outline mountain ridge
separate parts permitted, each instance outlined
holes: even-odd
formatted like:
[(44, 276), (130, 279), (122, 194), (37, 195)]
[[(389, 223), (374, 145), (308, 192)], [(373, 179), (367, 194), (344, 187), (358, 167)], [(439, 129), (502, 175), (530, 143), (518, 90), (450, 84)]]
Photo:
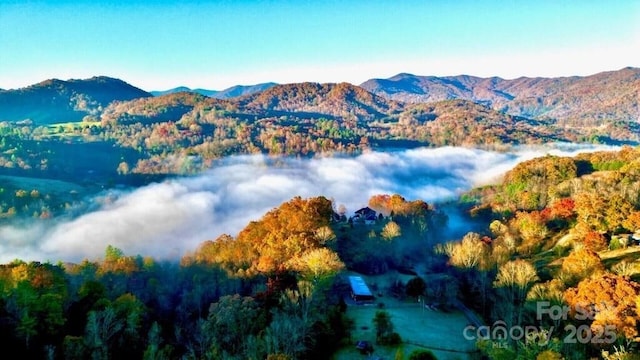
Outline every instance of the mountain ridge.
[(62, 80), (54, 78), (45, 80), (23, 88), (11, 90), (0, 91), (0, 121), (12, 121), (31, 120), (37, 123), (46, 124), (67, 121), (79, 121), (88, 115), (94, 115), (102, 111), (102, 109), (115, 101), (126, 101), (153, 95), (122, 80), (105, 76), (97, 76), (87, 79), (78, 79)]
[(184, 86), (180, 86), (166, 90), (157, 91), (159, 90), (150, 91), (151, 95), (158, 96), (181, 92), (192, 92), (214, 98), (223, 99), (227, 99), (251, 94), (265, 90), (278, 84), (274, 82), (268, 82), (266, 83), (260, 83), (252, 85), (235, 85), (222, 90), (212, 90), (200, 88), (191, 89), (191, 88)]
[(468, 75), (446, 76), (442, 77), (413, 75), (408, 73), (400, 73), (386, 79), (370, 79), (359, 85), (365, 89), (376, 94), (398, 101), (414, 103), (425, 103), (442, 100), (463, 99), (474, 101), (511, 115), (542, 119), (554, 119), (565, 124), (577, 121), (588, 122), (596, 126), (604, 120), (634, 121), (640, 119), (640, 68), (626, 67), (619, 70), (601, 72), (586, 76), (548, 77), (520, 77), (513, 79), (505, 79), (498, 77), (485, 78)]
[[(265, 83), (266, 89), (260, 90), (255, 86), (240, 86), (228, 88), (229, 99), (223, 99), (203, 95), (186, 88), (174, 88), (174, 93), (155, 96), (118, 79), (101, 76), (82, 80), (69, 80), (49, 79), (25, 88), (0, 92), (0, 122), (30, 120), (35, 126), (78, 121), (88, 117), (94, 120), (129, 123), (152, 123), (181, 120), (183, 116), (194, 119), (235, 116), (253, 120), (291, 116), (300, 119), (332, 119), (350, 123), (356, 129), (362, 121), (380, 123), (379, 132), (391, 127), (400, 128), (417, 124), (430, 134), (440, 126), (424, 123), (435, 119), (433, 112), (411, 107), (416, 104), (428, 104), (440, 101), (467, 100), (516, 119), (504, 118), (501, 122), (505, 124), (512, 122), (521, 126), (531, 126), (542, 134), (562, 132), (578, 139), (607, 139), (617, 142), (638, 142), (640, 131), (640, 68), (627, 67), (620, 70), (603, 72), (588, 76), (576, 76), (556, 78), (532, 78), (524, 77), (508, 80), (497, 77), (484, 78), (470, 75), (439, 77), (400, 73), (389, 78), (368, 80), (360, 86), (345, 82), (335, 83), (306, 82), (283, 84)], [(459, 121), (467, 126), (487, 127), (487, 117), (497, 119), (495, 115), (479, 108), (460, 103), (460, 106), (446, 106), (452, 113), (465, 114)], [(445, 127), (457, 128), (449, 118)], [(400, 133), (414, 133), (409, 129), (401, 129)], [(439, 114), (440, 122), (446, 118)]]

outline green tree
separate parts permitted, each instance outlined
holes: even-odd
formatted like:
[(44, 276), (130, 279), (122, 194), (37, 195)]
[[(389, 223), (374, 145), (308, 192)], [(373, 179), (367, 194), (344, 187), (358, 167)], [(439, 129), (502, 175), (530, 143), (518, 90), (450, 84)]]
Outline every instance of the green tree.
[(409, 354), (409, 360), (438, 360), (435, 356), (431, 351), (418, 349), (413, 351)]
[(210, 304), (209, 315), (205, 324), (205, 329), (212, 337), (212, 342), (210, 346), (218, 348), (220, 352), (235, 356), (239, 355), (249, 336), (258, 334), (256, 333), (265, 327), (265, 320), (262, 311), (254, 299), (250, 297), (243, 297), (237, 294), (222, 296), (217, 303)]
[(426, 283), (421, 277), (417, 276), (410, 279), (407, 283), (406, 288), (405, 290), (408, 296), (417, 297), (423, 295), (426, 289)]
[(386, 311), (382, 310), (378, 310), (375, 314), (373, 320), (374, 327), (376, 331), (376, 342), (380, 344), (396, 344), (400, 342), (399, 336), (394, 330), (394, 326), (391, 320), (391, 315)]

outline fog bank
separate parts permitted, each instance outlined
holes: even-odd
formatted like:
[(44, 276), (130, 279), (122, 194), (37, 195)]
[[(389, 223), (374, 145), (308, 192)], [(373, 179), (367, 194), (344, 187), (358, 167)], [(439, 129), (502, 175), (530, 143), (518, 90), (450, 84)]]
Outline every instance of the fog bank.
[(473, 187), (497, 181), (501, 175), (519, 162), (547, 154), (573, 156), (579, 152), (616, 149), (609, 147), (566, 145), (555, 145), (551, 147), (528, 147), (502, 153), (457, 147), (423, 148), (391, 152), (372, 152), (354, 157), (334, 157), (307, 159), (273, 158), (262, 156), (236, 156), (223, 159), (212, 169), (198, 176), (178, 179), (153, 184), (130, 191), (111, 191), (108, 195), (110, 200), (95, 210), (73, 219), (0, 226), (0, 262), (5, 263), (16, 259), (58, 262), (102, 259), (107, 244), (119, 247), (127, 255), (153, 256), (159, 259), (179, 259), (185, 252), (193, 250), (204, 240), (214, 239), (224, 232), (235, 236), (249, 221), (259, 219), (264, 213), (295, 196), (307, 197), (323, 195), (333, 200), (336, 206), (345, 205), (349, 213), (365, 206), (372, 195), (398, 193), (410, 200), (421, 199), (431, 203), (451, 199)]

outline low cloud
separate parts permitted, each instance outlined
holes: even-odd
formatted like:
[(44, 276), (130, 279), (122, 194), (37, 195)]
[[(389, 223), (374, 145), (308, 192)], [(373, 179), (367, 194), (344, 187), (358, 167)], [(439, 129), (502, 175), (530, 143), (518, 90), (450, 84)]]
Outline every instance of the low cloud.
[(101, 259), (108, 244), (122, 249), (127, 255), (152, 256), (161, 259), (177, 259), (206, 240), (214, 239), (225, 233), (235, 235), (250, 221), (259, 219), (264, 213), (295, 196), (307, 197), (323, 195), (333, 200), (336, 206), (343, 204), (350, 213), (365, 205), (373, 194), (398, 193), (410, 200), (421, 199), (431, 203), (454, 198), (473, 187), (497, 181), (503, 173), (522, 161), (546, 154), (573, 156), (579, 152), (609, 149), (604, 147), (557, 145), (551, 147), (530, 147), (502, 153), (457, 147), (425, 148), (393, 152), (371, 152), (355, 157), (332, 157), (309, 159), (272, 158), (264, 156), (236, 156), (223, 159), (211, 170), (197, 176), (156, 183), (131, 191), (114, 191), (101, 197), (108, 199), (94, 210), (73, 219), (0, 226), (0, 262), (5, 263), (17, 259), (28, 261), (74, 261)]

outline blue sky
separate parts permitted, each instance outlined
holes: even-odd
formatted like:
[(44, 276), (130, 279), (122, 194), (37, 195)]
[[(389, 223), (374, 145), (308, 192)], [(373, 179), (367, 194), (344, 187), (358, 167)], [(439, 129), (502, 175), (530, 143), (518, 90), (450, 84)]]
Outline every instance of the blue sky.
[(465, 1), (410, 0), (404, 1), (356, 0), (328, 1), (251, 1), (141, 1), (30, 1), (0, 0), (0, 88), (19, 88), (50, 78), (69, 79), (105, 75), (119, 78), (146, 90), (159, 90), (181, 85), (219, 90), (234, 85), (272, 81), (282, 83), (307, 81), (360, 83), (368, 79), (389, 77), (401, 72), (438, 76), (463, 74), (502, 77), (587, 75), (629, 66), (640, 67), (640, 1)]

